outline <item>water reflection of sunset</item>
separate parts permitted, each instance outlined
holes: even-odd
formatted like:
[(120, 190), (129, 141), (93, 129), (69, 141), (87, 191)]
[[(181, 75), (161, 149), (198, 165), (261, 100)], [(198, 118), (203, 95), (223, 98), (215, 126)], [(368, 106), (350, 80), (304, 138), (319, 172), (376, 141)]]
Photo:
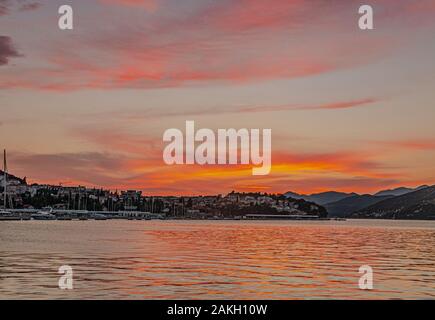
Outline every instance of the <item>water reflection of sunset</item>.
[[(435, 234), (434, 222), (388, 221), (362, 221), (342, 222), (192, 221), (149, 221), (135, 222), (125, 221), (52, 223), (14, 224), (3, 233), (2, 273), (11, 275), (3, 279), (0, 296), (20, 295), (31, 298), (36, 287), (48, 297), (62, 297), (57, 289), (57, 264), (69, 263), (74, 269), (76, 289), (66, 294), (70, 298), (88, 297), (93, 298), (204, 299), (252, 299), (357, 298), (372, 299), (395, 298), (434, 298), (435, 260), (432, 244)], [(374, 269), (374, 290), (365, 291), (358, 289), (359, 267), (368, 264)], [(23, 239), (18, 242), (12, 239)]]

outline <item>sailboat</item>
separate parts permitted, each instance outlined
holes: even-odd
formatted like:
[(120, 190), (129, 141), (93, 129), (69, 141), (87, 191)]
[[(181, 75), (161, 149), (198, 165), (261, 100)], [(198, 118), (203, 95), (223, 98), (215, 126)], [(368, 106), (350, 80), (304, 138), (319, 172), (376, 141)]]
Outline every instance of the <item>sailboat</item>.
[(15, 214), (9, 211), (7, 211), (7, 167), (6, 154), (6, 150), (4, 150), (4, 154), (3, 171), (4, 177), (3, 181), (4, 185), (4, 193), (3, 197), (4, 199), (4, 203), (3, 208), (5, 209), (0, 210), (0, 221), (14, 221), (21, 220), (21, 216), (19, 214)]

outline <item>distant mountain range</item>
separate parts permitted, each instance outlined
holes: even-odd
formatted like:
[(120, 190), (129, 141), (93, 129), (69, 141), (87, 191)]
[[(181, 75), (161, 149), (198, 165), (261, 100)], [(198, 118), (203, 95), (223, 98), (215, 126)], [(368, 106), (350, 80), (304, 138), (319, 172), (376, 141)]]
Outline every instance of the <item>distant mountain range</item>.
[(360, 195), (356, 193), (347, 193), (331, 191), (307, 195), (299, 194), (292, 192), (287, 192), (285, 196), (291, 198), (307, 200), (323, 206), (327, 209), (329, 217), (344, 217), (367, 218), (391, 218), (414, 219), (435, 219), (435, 197), (431, 198), (430, 190), (435, 188), (435, 186), (430, 187), (425, 184), (416, 188), (399, 187), (395, 189), (379, 191), (373, 195), (367, 194)]
[(329, 217), (345, 217), (354, 212), (362, 209), (389, 198), (394, 197), (390, 195), (381, 196), (377, 196), (367, 194), (363, 195), (357, 195), (345, 198), (341, 200), (323, 205), (327, 209)]
[(384, 218), (388, 219), (392, 218), (399, 219), (435, 219), (435, 186), (431, 186), (401, 195), (384, 200), (374, 204), (366, 208), (353, 213), (350, 217), (363, 218)]
[(401, 187), (393, 189), (380, 191), (375, 194), (375, 196), (400, 196), (408, 193), (411, 192), (426, 188), (429, 186), (427, 185), (423, 185), (416, 188), (413, 188)]
[(356, 193), (347, 193), (332, 191), (327, 191), (329, 192), (325, 192), (308, 195), (299, 194), (292, 192), (288, 192), (283, 195), (287, 197), (287, 198), (300, 199), (304, 199), (302, 200), (313, 202), (320, 205), (325, 205), (325, 204), (341, 200), (346, 198), (349, 197), (357, 195)]

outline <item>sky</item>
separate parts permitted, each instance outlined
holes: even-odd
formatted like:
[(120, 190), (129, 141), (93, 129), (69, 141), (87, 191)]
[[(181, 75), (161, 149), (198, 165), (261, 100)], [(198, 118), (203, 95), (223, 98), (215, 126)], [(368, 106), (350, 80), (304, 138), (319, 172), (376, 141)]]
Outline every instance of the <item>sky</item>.
[[(45, 0), (0, 0), (0, 147), (8, 150), (8, 171), (32, 182), (120, 189), (137, 189), (151, 195), (189, 195), (226, 193), (234, 190), (243, 191), (315, 193), (330, 190), (369, 193), (382, 189), (435, 183), (435, 2), (431, 0), (327, 0), (218, 0)], [(182, 165), (168, 166), (163, 161), (163, 132), (170, 128), (184, 129), (186, 120), (194, 120), (197, 128), (272, 128), (272, 170), (268, 176), (252, 176), (251, 166)], [(64, 4), (70, 4), (74, 11), (74, 30), (58, 29), (58, 7)], [(370, 4), (374, 10), (374, 30), (360, 30), (358, 9), (361, 4)]]

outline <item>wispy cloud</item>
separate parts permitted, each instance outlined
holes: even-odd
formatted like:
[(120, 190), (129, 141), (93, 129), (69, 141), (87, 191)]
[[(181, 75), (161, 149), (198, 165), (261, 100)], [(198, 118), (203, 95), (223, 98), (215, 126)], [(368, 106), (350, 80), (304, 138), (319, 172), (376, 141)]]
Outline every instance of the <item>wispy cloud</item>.
[(0, 16), (8, 14), (9, 11), (7, 5), (7, 1), (5, 0), (0, 0)]
[(37, 9), (41, 7), (43, 5), (40, 3), (35, 1), (23, 0), (0, 0), (0, 16), (10, 14), (13, 10), (22, 11), (32, 11)]
[(98, 0), (101, 2), (107, 4), (111, 4), (123, 6), (140, 8), (141, 7), (149, 11), (154, 11), (158, 8), (159, 0)]
[(19, 52), (15, 48), (10, 37), (6, 36), (0, 36), (0, 66), (3, 65), (8, 64), (10, 58), (17, 57), (21, 56)]
[(435, 151), (435, 139), (421, 138), (423, 139), (413, 139), (399, 140), (385, 141), (381, 141), (373, 142), (381, 145), (385, 147), (388, 147), (398, 149), (406, 149), (426, 151)]
[[(60, 46), (58, 42), (46, 44), (46, 61), (40, 65), (22, 68), (17, 72), (11, 72), (0, 79), (0, 87), (61, 91), (87, 89), (108, 89), (131, 88), (143, 89), (211, 84), (242, 84), (280, 79), (290, 79), (317, 75), (371, 63), (390, 52), (396, 39), (379, 34), (355, 37), (355, 30), (342, 27), (350, 22), (337, 17), (353, 8), (355, 2), (332, 6), (326, 1), (317, 1), (315, 5), (308, 1), (280, 1), (272, 5), (268, 1), (260, 0), (240, 1), (208, 1), (180, 11), (180, 15), (168, 14), (152, 17), (133, 17), (128, 25), (122, 24), (110, 31), (92, 28), (90, 33), (67, 41)], [(120, 4), (133, 9), (137, 6), (152, 8), (160, 4), (154, 1), (101, 0), (103, 4)], [(165, 1), (166, 8), (176, 5)], [(326, 27), (331, 31), (326, 34), (321, 34)], [(81, 48), (80, 52), (74, 51), (77, 46)], [(327, 20), (325, 12), (332, 15)], [(184, 6), (177, 2), (177, 6)]]
[(42, 6), (42, 4), (38, 2), (32, 2), (30, 3), (26, 3), (22, 4), (20, 8), (18, 9), (21, 11), (31, 11), (36, 10)]
[[(170, 110), (162, 110), (162, 108), (149, 108), (145, 110), (127, 111), (128, 110), (96, 112), (87, 112), (84, 114), (88, 117), (108, 118), (117, 119), (117, 121), (126, 121), (131, 122), (176, 117), (186, 117), (209, 116), (232, 114), (272, 113), (277, 112), (312, 110), (336, 110), (358, 108), (372, 105), (383, 100), (377, 98), (365, 98), (361, 99), (346, 101), (328, 102), (316, 104), (290, 104), (270, 105), (232, 106), (230, 107), (222, 105), (205, 108), (201, 106), (187, 110), (176, 110), (175, 106)], [(102, 136), (106, 135), (111, 136), (107, 131), (103, 131)], [(88, 132), (85, 130), (80, 130), (80, 132)]]
[(236, 112), (273, 112), (278, 111), (301, 110), (312, 110), (327, 109), (331, 110), (338, 109), (346, 109), (365, 106), (365, 105), (369, 105), (379, 101), (378, 99), (370, 98), (365, 99), (349, 101), (343, 101), (327, 103), (323, 104), (311, 105), (297, 105), (291, 104), (287, 105), (267, 106), (258, 106), (242, 108)]
[(122, 179), (128, 175), (123, 170), (123, 158), (115, 154), (91, 152), (82, 152), (78, 153), (39, 154), (21, 153), (11, 153), (10, 160), (13, 165), (14, 172), (21, 175), (28, 175), (29, 172), (33, 172), (32, 176), (28, 176), (30, 180), (36, 182), (59, 184), (57, 183), (68, 181), (72, 183), (80, 183), (89, 185), (106, 186), (122, 183)]

